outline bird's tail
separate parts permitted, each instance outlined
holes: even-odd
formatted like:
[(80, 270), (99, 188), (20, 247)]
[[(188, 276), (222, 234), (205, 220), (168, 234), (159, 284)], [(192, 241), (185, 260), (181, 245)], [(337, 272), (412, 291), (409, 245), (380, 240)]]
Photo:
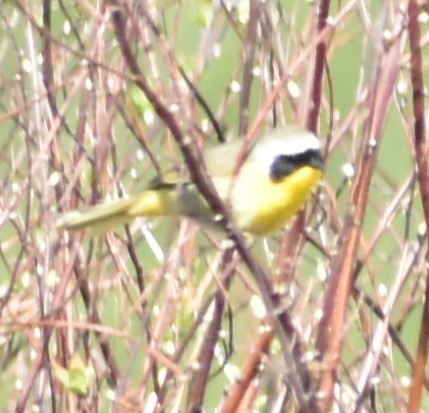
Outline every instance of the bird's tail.
[(71, 230), (88, 229), (97, 234), (106, 232), (116, 227), (129, 223), (138, 216), (161, 216), (171, 213), (172, 205), (175, 205), (173, 200), (174, 192), (167, 189), (157, 189), (155, 190), (148, 190), (142, 193), (126, 199), (121, 199), (110, 201), (81, 210), (68, 212), (59, 218), (56, 224), (57, 228)]

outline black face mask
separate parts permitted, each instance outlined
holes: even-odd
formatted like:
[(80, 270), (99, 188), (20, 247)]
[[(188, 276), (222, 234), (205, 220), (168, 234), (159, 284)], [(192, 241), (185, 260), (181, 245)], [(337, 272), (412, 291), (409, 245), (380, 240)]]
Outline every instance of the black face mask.
[(323, 170), (324, 166), (323, 159), (320, 151), (315, 149), (311, 149), (304, 152), (292, 155), (280, 155), (276, 157), (270, 168), (270, 176), (274, 181), (278, 181), (285, 177), (289, 175), (298, 169), (304, 166), (311, 166), (317, 169)]

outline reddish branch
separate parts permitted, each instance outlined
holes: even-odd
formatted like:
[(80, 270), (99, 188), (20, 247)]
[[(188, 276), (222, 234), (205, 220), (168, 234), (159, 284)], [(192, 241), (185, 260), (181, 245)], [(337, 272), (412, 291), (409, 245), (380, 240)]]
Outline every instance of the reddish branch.
[[(307, 127), (312, 131), (316, 133), (320, 109), (320, 105), (322, 93), (323, 74), (326, 58), (326, 41), (320, 41), (317, 46), (316, 50), (315, 65), (315, 69), (312, 92), (312, 105), (308, 116)], [(323, 32), (326, 26), (326, 22), (329, 12), (330, 0), (321, 0), (319, 8), (319, 16), (317, 30), (318, 33)]]
[(350, 300), (359, 243), (361, 235), (361, 230), (367, 206), (369, 190), (377, 159), (377, 149), (380, 144), (386, 113), (385, 107), (388, 107), (398, 78), (402, 36), (399, 34), (386, 53), (382, 48), (376, 64), (376, 76), (373, 81), (368, 98), (369, 115), (365, 128), (356, 168), (356, 177), (353, 183), (350, 203), (339, 242), (338, 252), (330, 264), (331, 272), (323, 309), (323, 316), (320, 324), (316, 346), (317, 352), (323, 359), (324, 368), (319, 385), (319, 392), (321, 411), (326, 412), (331, 411), (334, 398), (334, 386), (341, 357), (344, 334), (347, 327), (345, 324), (348, 304)]
[[(420, 10), (418, 3), (414, 0), (410, 0), (408, 6), (408, 23), (409, 39), (411, 55), (411, 79), (413, 91), (414, 129), (414, 141), (417, 170), (417, 176), (421, 197), (426, 226), (426, 235), (427, 237), (429, 226), (429, 179), (427, 159), (427, 145), (426, 138), (424, 92), (423, 71), (422, 57), (420, 44), (421, 40), (421, 35), (420, 26), (418, 18)], [(420, 408), (425, 376), (425, 372), (429, 348), (429, 272), (426, 273), (426, 284), (423, 311), (419, 336), (418, 347), (414, 365), (412, 383), (410, 391), (408, 409), (409, 413), (420, 412)], [(429, 261), (429, 249), (425, 260)]]
[(233, 385), (220, 410), (221, 413), (233, 413), (238, 411), (241, 404), (245, 397), (247, 391), (258, 374), (261, 370), (262, 357), (267, 354), (269, 350), (271, 342), (274, 336), (274, 332), (272, 324), (271, 322), (266, 328), (266, 330), (260, 335), (255, 347), (253, 349), (251, 354), (242, 368), (240, 377)]

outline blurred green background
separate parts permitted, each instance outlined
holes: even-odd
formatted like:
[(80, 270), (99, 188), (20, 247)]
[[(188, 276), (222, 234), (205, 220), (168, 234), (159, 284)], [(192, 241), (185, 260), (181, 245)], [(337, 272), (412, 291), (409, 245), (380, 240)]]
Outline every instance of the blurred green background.
[[(5, 1), (1, 10), (0, 51), (1, 154), (0, 177), (2, 183), (0, 286), (2, 300), (0, 334), (0, 410), (10, 409), (29, 382), (29, 376), (41, 347), (41, 306), (48, 313), (70, 255), (53, 225), (60, 210), (69, 208), (73, 183), (80, 182), (80, 207), (117, 194), (119, 186), (126, 194), (140, 191), (157, 174), (131, 121), (134, 110), (145, 133), (144, 142), (162, 167), (180, 162), (178, 150), (146, 99), (136, 89), (127, 73), (108, 15), (87, 3), (52, 3), (52, 35), (56, 105), (65, 121), (59, 124), (47, 102), (42, 73), (43, 50), (40, 31), (42, 3), (37, 1), (30, 4)], [(82, 271), (89, 279), (95, 305), (104, 325), (126, 335), (106, 335), (123, 376), (125, 392), (140, 389), (148, 372), (148, 335), (160, 333), (160, 350), (172, 355), (191, 328), (201, 306), (217, 288), (215, 265), (222, 236), (199, 231), (194, 224), (165, 219), (132, 226), (135, 250), (143, 268), (147, 294), (143, 307), (123, 229), (118, 230), (121, 242), (85, 237), (80, 252)], [(375, 247), (370, 252), (357, 281), (358, 287), (381, 306), (401, 268), (401, 261), (415, 257), (390, 317), (406, 347), (414, 356), (421, 315), (424, 251), (418, 229), (423, 220), (418, 192), (412, 180), (415, 168), (410, 129), (412, 122), (407, 50), (404, 46), (399, 77), (389, 106), (380, 109), (386, 117), (367, 208), (359, 257), (363, 257), (380, 224), (384, 229)], [(237, 0), (227, 13), (218, 3), (198, 0), (176, 1), (153, 1), (151, 12), (161, 37), (153, 36), (138, 9), (129, 21), (133, 50), (149, 83), (175, 104), (171, 60), (183, 67), (219, 121), (228, 138), (238, 135), (243, 74), (244, 45), (249, 15), (249, 2)], [(380, 73), (379, 58), (397, 26), (394, 7), (372, 2), (345, 15), (328, 42), (327, 60), (330, 74), (325, 73), (320, 117), (320, 135), (325, 142), (330, 142), (324, 187), (319, 193), (308, 225), (314, 238), (332, 255), (337, 250), (339, 234), (349, 205), (351, 178), (344, 172), (353, 168), (366, 130), (370, 107), (368, 94)], [(264, 4), (255, 52), (249, 112), (250, 126), (277, 82), (300, 53), (313, 43), (317, 18), (317, 3), (278, 1)], [(224, 316), (224, 337), (215, 348), (218, 364), (226, 355), (229, 339), (234, 342), (232, 354), (223, 369), (207, 385), (204, 406), (207, 412), (215, 411), (259, 336), (260, 320), (256, 314), (258, 299), (248, 274), (235, 278), (227, 299), (232, 309), (232, 329)], [(314, 346), (328, 271), (328, 259), (314, 244), (306, 243), (290, 286), (286, 286), (286, 303), (311, 352)], [(342, 363), (339, 405), (344, 409), (347, 391), (353, 392), (371, 334), (379, 319), (359, 300), (350, 304)], [(405, 405), (410, 367), (391, 340), (386, 338), (376, 391), (377, 411), (402, 411)], [(110, 411), (112, 393), (96, 336), (79, 329), (72, 338), (76, 353), (94, 367), (96, 379), (91, 378), (86, 402), (98, 406), (100, 411)], [(305, 107), (313, 71), (310, 62), (293, 73), (288, 86), (263, 126), (299, 121), (300, 108)], [(204, 111), (184, 92), (191, 117), (177, 111), (182, 126), (202, 129), (205, 147), (217, 143)], [(265, 268), (275, 273), (280, 233), (267, 240), (258, 240), (252, 249)], [(70, 284), (64, 309), (70, 319), (86, 322), (89, 315), (74, 283)], [(178, 367), (188, 372), (205, 332), (206, 323), (200, 326)], [(266, 411), (264, 384), (269, 388), (270, 374), (280, 377), (274, 356), (261, 380), (255, 411)], [(49, 393), (34, 389), (28, 407), (37, 405), (41, 410), (50, 409)], [(49, 344), (50, 353), (60, 363), (64, 354), (54, 333)], [(168, 327), (157, 324), (161, 314), (169, 313), (174, 321)], [(76, 142), (76, 133), (86, 115), (84, 142)], [(150, 411), (151, 388), (144, 388), (146, 411)], [(332, 19), (342, 10), (342, 2), (331, 4)], [(390, 205), (395, 205), (388, 224), (382, 219)], [(65, 188), (60, 203), (54, 195), (60, 184)], [(38, 380), (38, 386), (48, 386), (48, 375)], [(57, 150), (62, 167), (51, 160)], [(169, 397), (185, 402), (172, 389)], [(422, 14), (422, 32), (427, 33), (427, 23)], [(66, 406), (63, 392), (58, 400), (59, 406)], [(184, 240), (187, 234), (194, 234), (188, 246)], [(158, 373), (161, 381), (166, 373), (165, 366)], [(421, 411), (429, 408), (427, 397)], [(178, 385), (176, 392), (187, 392)]]

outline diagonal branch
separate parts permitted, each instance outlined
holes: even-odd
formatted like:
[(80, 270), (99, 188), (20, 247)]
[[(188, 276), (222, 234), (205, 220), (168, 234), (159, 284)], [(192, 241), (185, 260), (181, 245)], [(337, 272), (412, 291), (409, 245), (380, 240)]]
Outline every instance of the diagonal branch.
[[(202, 195), (207, 201), (215, 215), (220, 217), (219, 223), (225, 230), (245, 264), (256, 281), (268, 314), (272, 315), (276, 324), (279, 339), (282, 345), (285, 365), (287, 366), (287, 379), (291, 386), (303, 412), (318, 412), (318, 408), (313, 399), (305, 396), (304, 385), (307, 375), (300, 363), (293, 357), (290, 340), (276, 311), (276, 306), (272, 298), (272, 288), (267, 276), (255, 260), (247, 247), (244, 236), (234, 228), (228, 209), (218, 195), (211, 182), (206, 177), (204, 165), (201, 161), (202, 157), (197, 155), (191, 146), (191, 142), (184, 134), (174, 114), (161, 100), (149, 85), (140, 69), (127, 38), (125, 17), (120, 7), (113, 5), (112, 10), (112, 21), (123, 57), (130, 71), (133, 75), (136, 86), (140, 88), (152, 105), (155, 111), (169, 129), (177, 144), (183, 156), (189, 171), (190, 177)], [(156, 31), (147, 12), (145, 12), (149, 25)]]

